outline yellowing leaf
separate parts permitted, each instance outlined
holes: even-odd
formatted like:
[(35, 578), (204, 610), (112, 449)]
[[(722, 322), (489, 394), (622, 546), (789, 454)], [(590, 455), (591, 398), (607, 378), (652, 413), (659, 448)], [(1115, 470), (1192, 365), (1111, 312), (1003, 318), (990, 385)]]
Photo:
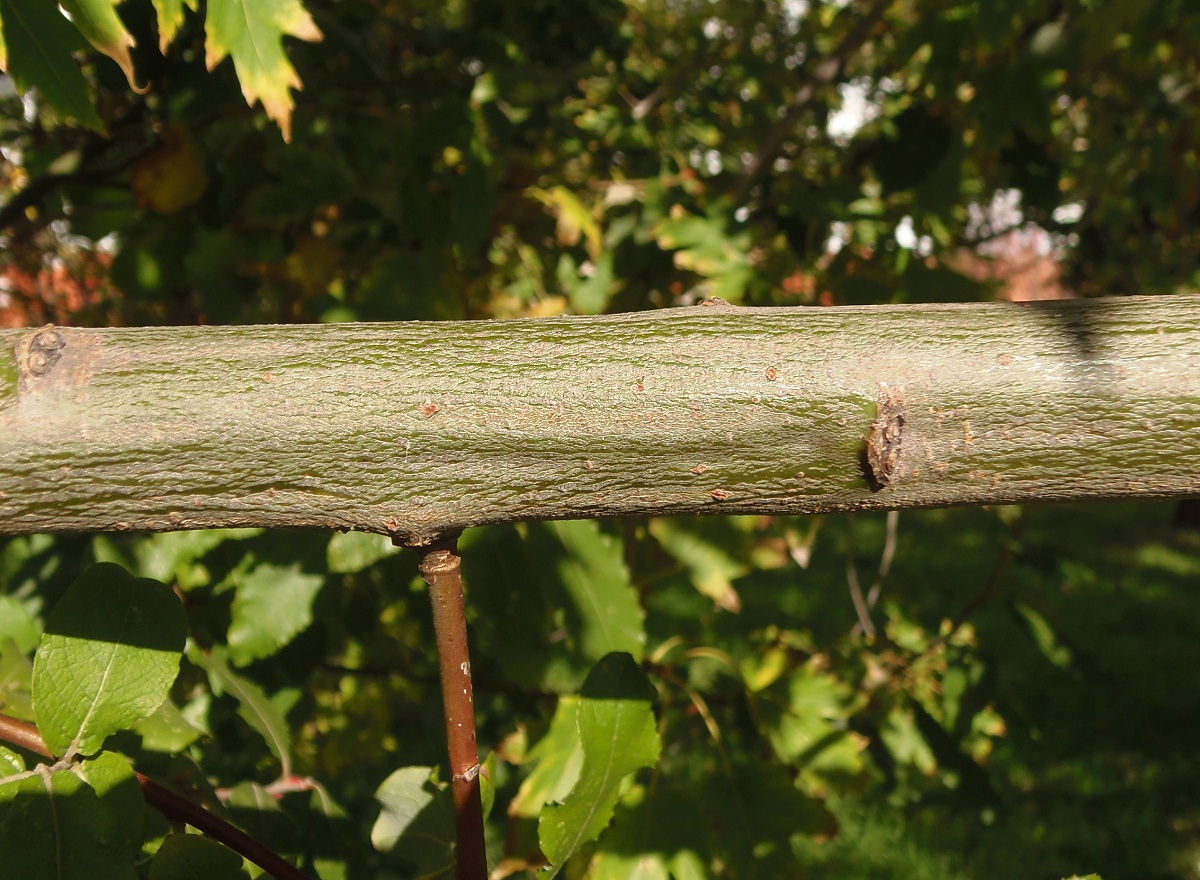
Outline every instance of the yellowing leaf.
[(61, 6), (69, 13), (77, 28), (94, 47), (117, 62), (125, 74), (131, 88), (139, 92), (144, 92), (145, 88), (138, 86), (130, 50), (135, 44), (133, 37), (126, 29), (115, 11), (114, 4), (117, 0), (60, 0)]
[(267, 113), (279, 126), (285, 141), (291, 141), (291, 112), (294, 106), (290, 90), (301, 88), (301, 81), (283, 49), (282, 38), (287, 35), (310, 41), (319, 41), (324, 37), (304, 7), (295, 0), (212, 0), (208, 5), (206, 29), (206, 65), (211, 70), (227, 56), (231, 56), (247, 103), (253, 105), (260, 100)]
[(600, 226), (593, 214), (574, 193), (562, 186), (555, 186), (548, 190), (532, 187), (528, 192), (553, 212), (556, 218), (556, 236), (559, 244), (571, 246), (579, 243), (581, 237), (586, 238), (586, 248), (592, 260), (599, 259), (603, 246), (603, 238)]
[(183, 10), (186, 5), (194, 12), (198, 9), (198, 0), (152, 0), (156, 11), (158, 27), (160, 37), (159, 44), (160, 50), (164, 55), (177, 34), (183, 22)]

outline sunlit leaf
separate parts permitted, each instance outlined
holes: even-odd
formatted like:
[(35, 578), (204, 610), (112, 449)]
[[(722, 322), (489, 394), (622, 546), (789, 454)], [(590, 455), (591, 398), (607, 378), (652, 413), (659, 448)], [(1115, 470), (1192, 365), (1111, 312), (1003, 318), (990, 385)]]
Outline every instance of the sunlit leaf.
[(374, 795), (382, 810), (371, 831), (371, 840), (377, 850), (390, 853), (410, 864), (417, 876), (431, 876), (452, 869), (454, 864), (455, 830), (453, 801), (449, 789), (433, 781), (433, 769), (426, 767), (404, 767), (390, 774)]
[(110, 734), (128, 727), (152, 713), (163, 702), (177, 675), (187, 627), (182, 604), (172, 591), (159, 582), (134, 577), (118, 565), (103, 562), (88, 569), (74, 582), (46, 620), (46, 630), (34, 661), (33, 702), (38, 725), (49, 747), (59, 756), (71, 753), (94, 754)]
[(285, 142), (291, 139), (292, 88), (300, 89), (301, 83), (283, 48), (282, 37), (290, 36), (309, 41), (320, 41), (323, 35), (299, 0), (273, 0), (266, 2), (251, 0), (210, 0), (207, 7), (206, 65), (211, 70), (227, 56), (231, 56), (247, 103), (261, 102), (269, 117), (279, 125)]
[(23, 772), (26, 769), (24, 759), (16, 752), (4, 746), (0, 746), (0, 779)]
[(134, 39), (125, 27), (115, 10), (115, 4), (121, 0), (59, 0), (61, 6), (71, 15), (72, 21), (92, 46), (116, 61), (122, 69), (131, 88), (137, 91), (143, 90), (138, 85), (130, 51), (135, 45)]
[(199, 0), (153, 0), (153, 4), (156, 10), (160, 40), (159, 45), (161, 51), (164, 55), (177, 34), (184, 20), (184, 7), (190, 8), (194, 13), (198, 8)]
[(400, 551), (387, 536), (360, 532), (334, 533), (327, 546), (327, 562), (330, 572), (341, 573), (356, 573), (365, 569), (382, 559)]
[(562, 801), (571, 791), (579, 777), (583, 759), (583, 748), (577, 721), (580, 697), (571, 695), (565, 695), (560, 698), (549, 728), (525, 756), (524, 763), (533, 764), (533, 769), (523, 781), (509, 808), (509, 814), (537, 818), (546, 804)]
[(622, 781), (628, 774), (657, 762), (661, 745), (652, 706), (653, 691), (631, 656), (617, 653), (607, 656), (597, 664), (584, 683), (577, 713), (577, 723), (583, 751), (583, 759), (578, 781), (561, 804), (548, 807), (542, 814), (539, 824), (539, 840), (554, 874), (584, 844), (597, 838), (610, 821)]

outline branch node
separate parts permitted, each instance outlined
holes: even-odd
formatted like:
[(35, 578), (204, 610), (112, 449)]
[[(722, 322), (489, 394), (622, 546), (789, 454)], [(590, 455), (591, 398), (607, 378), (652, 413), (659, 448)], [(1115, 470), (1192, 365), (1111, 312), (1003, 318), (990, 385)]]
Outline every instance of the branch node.
[(894, 486), (900, 480), (903, 457), (903, 430), (905, 423), (905, 405), (903, 389), (881, 383), (875, 419), (871, 426), (867, 441), (866, 456), (869, 478), (876, 491)]

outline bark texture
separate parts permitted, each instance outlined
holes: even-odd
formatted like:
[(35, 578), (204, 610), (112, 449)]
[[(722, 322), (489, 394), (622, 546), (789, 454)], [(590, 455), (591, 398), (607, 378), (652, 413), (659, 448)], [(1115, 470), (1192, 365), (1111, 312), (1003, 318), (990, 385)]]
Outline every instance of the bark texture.
[(71, 530), (165, 530), (231, 526), (330, 527), (381, 532), (413, 546), (486, 522), (640, 514), (811, 512), (1123, 496), (1200, 495), (1200, 295), (1073, 302), (841, 308), (750, 309), (715, 302), (691, 308), (605, 317), (482, 322), (309, 326), (76, 329), (53, 327), (0, 333), (0, 532)]

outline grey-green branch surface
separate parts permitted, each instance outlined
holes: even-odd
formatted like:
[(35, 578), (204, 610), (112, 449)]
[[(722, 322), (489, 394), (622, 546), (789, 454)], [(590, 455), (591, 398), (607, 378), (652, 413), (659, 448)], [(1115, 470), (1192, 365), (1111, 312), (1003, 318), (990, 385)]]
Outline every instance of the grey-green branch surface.
[(820, 308), (741, 308), (722, 303), (627, 315), (480, 322), (106, 329), (43, 328), (0, 332), (0, 532), (191, 529), (227, 526), (328, 527), (385, 533), (414, 546), (469, 526), (494, 522), (639, 514), (778, 514), (1129, 496), (1200, 495), (1200, 295), (1044, 303)]

